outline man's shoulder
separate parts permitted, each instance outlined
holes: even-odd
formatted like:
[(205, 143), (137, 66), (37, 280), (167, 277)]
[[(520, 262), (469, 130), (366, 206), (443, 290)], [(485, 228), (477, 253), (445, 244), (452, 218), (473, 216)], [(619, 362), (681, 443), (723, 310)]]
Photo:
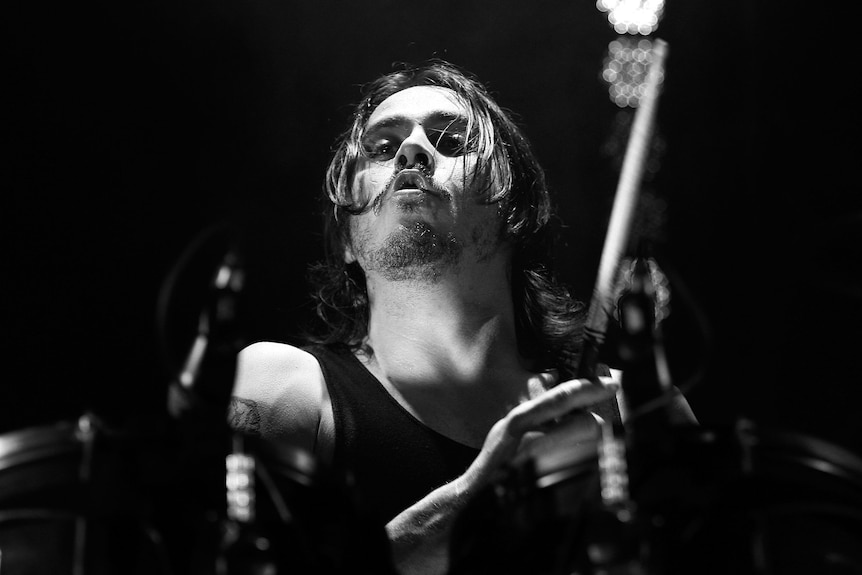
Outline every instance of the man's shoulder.
[(287, 391), (294, 393), (308, 387), (314, 388), (318, 386), (322, 377), (319, 363), (313, 355), (300, 347), (285, 343), (269, 341), (261, 341), (250, 344), (240, 351), (238, 357), (235, 395), (261, 400), (271, 400)]
[(257, 427), (264, 435), (290, 433), (296, 433), (300, 428), (306, 433), (316, 430), (324, 397), (325, 386), (320, 366), (315, 357), (300, 347), (280, 342), (263, 341), (248, 345), (239, 352), (232, 406), (234, 419), (240, 413), (247, 413), (245, 426), (252, 432)]

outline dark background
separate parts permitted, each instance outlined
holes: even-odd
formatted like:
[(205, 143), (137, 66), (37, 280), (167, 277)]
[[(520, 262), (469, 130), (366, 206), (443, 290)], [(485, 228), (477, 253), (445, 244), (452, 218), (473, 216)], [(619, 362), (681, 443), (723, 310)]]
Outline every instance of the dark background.
[[(592, 2), (574, 0), (397, 2), (164, 1), (81, 4), (18, 3), (9, 5), (4, 121), (7, 144), (4, 201), (3, 322), (5, 370), (0, 407), (2, 432), (49, 423), (92, 410), (115, 422), (162, 415), (167, 384), (176, 367), (164, 362), (162, 348), (181, 350), (190, 344), (199, 303), (192, 288), (160, 325), (157, 312), (160, 289), (183, 253), (213, 225), (229, 221), (243, 231), (249, 276), (243, 306), (248, 338), (291, 340), (308, 313), (305, 267), (321, 255), (318, 196), (331, 145), (344, 126), (362, 83), (390, 69), (392, 62), (445, 58), (479, 75), (524, 127), (545, 167), (565, 225), (559, 259), (561, 273), (579, 298), (589, 301), (618, 177), (620, 109), (610, 101), (600, 75), (608, 44), (616, 35)], [(666, 326), (671, 363), (680, 383), (701, 368), (705, 374), (687, 394), (702, 422), (728, 423), (742, 417), (862, 449), (862, 418), (857, 414), (862, 379), (857, 359), (860, 351), (862, 211), (849, 174), (858, 161), (851, 149), (859, 118), (848, 38), (826, 12), (743, 1), (669, 0), (657, 36), (669, 41), (670, 51), (657, 125), (664, 151), (647, 191), (656, 204), (665, 206), (656, 238), (673, 284), (672, 314)], [(197, 285), (182, 273), (179, 284)]]

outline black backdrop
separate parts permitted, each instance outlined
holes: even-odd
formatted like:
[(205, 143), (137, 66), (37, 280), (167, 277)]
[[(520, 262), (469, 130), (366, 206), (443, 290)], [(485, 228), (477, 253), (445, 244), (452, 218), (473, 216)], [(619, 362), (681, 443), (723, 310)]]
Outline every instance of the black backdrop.
[[(605, 152), (618, 112), (599, 76), (608, 44), (616, 35), (592, 2), (549, 0), (444, 1), (422, 4), (386, 1), (317, 2), (162, 1), (88, 4), (18, 2), (7, 7), (9, 62), (4, 91), (11, 99), (4, 111), (8, 169), (4, 176), (3, 346), (2, 431), (75, 417), (89, 408), (115, 421), (161, 414), (171, 369), (163, 363), (156, 311), (161, 286), (183, 251), (211, 225), (226, 221), (240, 225), (246, 241), (249, 275), (244, 312), (249, 339), (291, 339), (308, 312), (304, 268), (321, 254), (317, 199), (329, 151), (363, 82), (389, 69), (392, 62), (444, 57), (476, 73), (521, 121), (548, 173), (566, 229), (559, 259), (562, 273), (580, 299), (589, 299), (617, 180), (616, 160)], [(680, 279), (667, 329), (671, 364), (682, 380), (707, 359), (705, 377), (688, 395), (702, 421), (724, 423), (743, 417), (861, 447), (862, 425), (856, 411), (862, 380), (856, 360), (860, 342), (860, 207), (847, 174), (855, 159), (850, 148), (857, 117), (844, 38), (829, 14), (745, 1), (670, 0), (657, 34), (671, 45), (657, 125), (666, 148), (651, 188), (667, 206), (660, 235), (665, 262)], [(176, 349), (189, 345), (197, 303), (191, 296), (164, 329)]]

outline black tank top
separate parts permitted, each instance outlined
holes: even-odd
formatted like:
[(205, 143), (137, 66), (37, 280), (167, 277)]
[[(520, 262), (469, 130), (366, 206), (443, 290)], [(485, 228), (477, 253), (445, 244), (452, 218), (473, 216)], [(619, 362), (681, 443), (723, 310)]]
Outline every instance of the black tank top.
[(335, 463), (347, 469), (355, 479), (357, 491), (363, 505), (371, 508), (385, 523), (436, 488), (462, 474), (478, 454), (479, 450), (459, 443), (425, 426), (397, 402), (346, 346), (310, 346), (305, 349), (319, 361), (332, 402), (335, 427)]
[[(332, 402), (336, 435), (334, 463), (350, 472), (356, 482), (356, 489), (364, 507), (368, 507), (385, 523), (436, 488), (461, 475), (478, 455), (479, 450), (459, 443), (427, 427), (401, 406), (345, 345), (316, 345), (303, 348), (318, 359)], [(609, 421), (620, 422), (620, 415), (616, 401), (612, 399), (593, 407), (592, 411)], [(599, 365), (599, 375), (610, 375), (606, 366)]]

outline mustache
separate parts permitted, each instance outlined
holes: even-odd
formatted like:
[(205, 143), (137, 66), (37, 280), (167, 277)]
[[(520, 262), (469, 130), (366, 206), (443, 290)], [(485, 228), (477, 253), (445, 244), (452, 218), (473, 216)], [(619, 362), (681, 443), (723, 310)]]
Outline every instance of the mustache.
[[(387, 180), (387, 181), (380, 191), (369, 204), (369, 209), (378, 215), (382, 208), (382, 205), (386, 198), (393, 189), (395, 181), (401, 173), (407, 169), (418, 169), (416, 168), (402, 168), (394, 171)], [(451, 200), (451, 194), (441, 186), (434, 181), (433, 175), (427, 172), (424, 168), (419, 168), (423, 175), (429, 187), (425, 191), (429, 192), (437, 196), (446, 201)]]

